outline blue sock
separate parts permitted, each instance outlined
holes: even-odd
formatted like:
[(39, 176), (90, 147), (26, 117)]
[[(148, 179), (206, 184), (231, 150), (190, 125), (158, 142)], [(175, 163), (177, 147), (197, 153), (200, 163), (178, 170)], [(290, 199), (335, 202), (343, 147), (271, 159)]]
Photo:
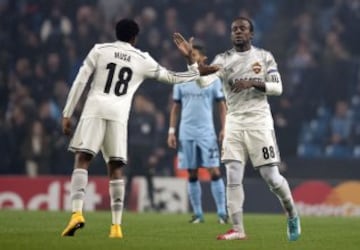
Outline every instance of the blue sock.
[(225, 188), (224, 183), (222, 178), (219, 178), (219, 179), (215, 181), (211, 181), (211, 189), (212, 195), (216, 204), (217, 209), (217, 213), (219, 216), (223, 216), (227, 214), (226, 211), (225, 192)]
[(201, 200), (201, 188), (199, 180), (194, 182), (188, 182), (188, 192), (191, 205), (192, 205), (193, 211), (196, 216), (198, 216), (202, 217), (203, 215)]

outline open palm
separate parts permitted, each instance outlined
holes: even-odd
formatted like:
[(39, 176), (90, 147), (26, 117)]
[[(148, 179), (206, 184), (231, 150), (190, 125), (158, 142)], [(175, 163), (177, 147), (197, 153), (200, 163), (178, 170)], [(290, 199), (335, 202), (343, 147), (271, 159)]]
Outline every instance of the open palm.
[(182, 55), (186, 57), (190, 57), (191, 55), (193, 43), (193, 37), (190, 38), (188, 42), (180, 33), (174, 33), (173, 36), (174, 43), (176, 44), (178, 48)]

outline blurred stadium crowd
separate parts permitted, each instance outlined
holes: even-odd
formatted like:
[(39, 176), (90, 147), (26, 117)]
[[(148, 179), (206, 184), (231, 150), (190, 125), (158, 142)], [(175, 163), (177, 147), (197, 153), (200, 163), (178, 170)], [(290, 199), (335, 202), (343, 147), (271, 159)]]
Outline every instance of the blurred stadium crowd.
[[(317, 0), (313, 1), (259, 0), (214, 0), (202, 1), (180, 0), (15, 0), (0, 0), (0, 174), (61, 174), (70, 173), (73, 163), (72, 155), (66, 151), (68, 140), (61, 132), (61, 113), (67, 94), (78, 69), (87, 53), (95, 43), (114, 41), (113, 27), (116, 21), (124, 17), (135, 18), (142, 27), (138, 47), (148, 52), (165, 67), (175, 70), (185, 70), (185, 63), (173, 45), (171, 36), (174, 31), (180, 32), (187, 37), (194, 36), (197, 42), (205, 44), (210, 62), (216, 54), (230, 48), (230, 23), (235, 16), (248, 16), (254, 21), (256, 34), (253, 43), (273, 52), (283, 77), (284, 94), (280, 97), (270, 99), (282, 157), (360, 157), (360, 0)], [(172, 87), (148, 81), (142, 85), (135, 100), (136, 104), (132, 113), (129, 125), (130, 152), (138, 147), (150, 146), (149, 164), (155, 165), (158, 175), (172, 175), (174, 152), (167, 148), (166, 141)], [(79, 117), (81, 109), (76, 110)]]

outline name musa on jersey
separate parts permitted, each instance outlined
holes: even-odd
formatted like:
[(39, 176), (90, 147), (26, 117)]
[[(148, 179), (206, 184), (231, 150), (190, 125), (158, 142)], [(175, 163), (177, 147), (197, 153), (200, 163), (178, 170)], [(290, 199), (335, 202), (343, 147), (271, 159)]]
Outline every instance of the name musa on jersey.
[(94, 117), (127, 123), (133, 96), (136, 91), (142, 82), (147, 78), (157, 79), (158, 81), (170, 83), (182, 82), (194, 80), (199, 76), (196, 65), (189, 66), (189, 71), (185, 72), (171, 72), (162, 67), (146, 52), (142, 52), (126, 42), (117, 41), (112, 43), (96, 44), (91, 50), (84, 61), (70, 91), (68, 100), (63, 112), (63, 116), (70, 117), (75, 109), (75, 106), (83, 91), (89, 78), (93, 74), (91, 85), (85, 105), (82, 114), (81, 119)]

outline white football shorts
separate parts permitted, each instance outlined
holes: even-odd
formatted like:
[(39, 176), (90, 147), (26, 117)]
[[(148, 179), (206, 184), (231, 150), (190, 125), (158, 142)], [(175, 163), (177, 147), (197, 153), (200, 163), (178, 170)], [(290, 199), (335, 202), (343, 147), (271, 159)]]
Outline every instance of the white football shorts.
[(221, 158), (223, 162), (231, 160), (239, 161), (246, 164), (248, 157), (255, 168), (266, 165), (278, 165), (280, 162), (280, 155), (275, 136), (274, 130), (270, 129), (268, 130), (239, 130), (235, 131), (227, 130), (225, 132), (225, 136), (222, 147), (222, 156)]
[(103, 157), (106, 162), (109, 162), (109, 160), (120, 160), (126, 163), (127, 161), (127, 125), (117, 121), (107, 120), (100, 118), (86, 118), (80, 120), (77, 126), (74, 134), (69, 146), (69, 150), (75, 152), (77, 151), (84, 152), (94, 155), (94, 156), (101, 150)]

